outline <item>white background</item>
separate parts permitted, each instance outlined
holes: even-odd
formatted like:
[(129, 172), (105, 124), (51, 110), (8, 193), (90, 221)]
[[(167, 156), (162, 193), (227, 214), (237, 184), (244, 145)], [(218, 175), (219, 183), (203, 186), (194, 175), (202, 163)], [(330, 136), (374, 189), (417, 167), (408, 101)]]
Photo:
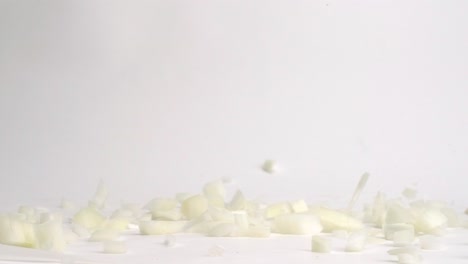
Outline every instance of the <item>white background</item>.
[[(206, 181), (222, 177), (234, 177), (247, 196), (272, 201), (284, 199), (326, 197), (346, 202), (359, 177), (366, 170), (372, 174), (365, 193), (370, 197), (380, 190), (396, 194), (405, 187), (416, 184), (420, 192), (429, 198), (449, 200), (466, 207), (468, 132), (468, 1), (315, 0), (305, 1), (236, 1), (232, 0), (168, 1), (24, 1), (0, 0), (0, 198), (4, 204), (34, 204), (40, 201), (59, 201), (61, 197), (85, 201), (94, 191), (99, 179), (103, 179), (110, 189), (111, 199), (143, 202), (156, 196), (166, 196), (182, 191), (197, 192)], [(283, 174), (268, 175), (258, 169), (266, 158), (277, 159), (285, 169)]]

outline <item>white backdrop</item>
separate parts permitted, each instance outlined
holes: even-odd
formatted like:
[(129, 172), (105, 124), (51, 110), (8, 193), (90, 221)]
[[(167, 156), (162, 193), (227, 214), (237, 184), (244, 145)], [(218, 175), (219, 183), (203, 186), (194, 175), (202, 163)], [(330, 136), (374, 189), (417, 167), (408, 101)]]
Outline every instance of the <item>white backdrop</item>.
[[(347, 201), (359, 177), (366, 170), (372, 174), (365, 192), (369, 197), (379, 190), (394, 193), (414, 184), (428, 197), (452, 201), (464, 206), (467, 200), (468, 146), (468, 34), (467, 1), (377, 1), (373, 0), (251, 1), (210, 0), (190, 1), (26, 1), (0, 0), (0, 197), (5, 204), (34, 203), (41, 201), (59, 201), (61, 197), (84, 201), (93, 193), (99, 179), (104, 179), (111, 192), (111, 199), (143, 202), (155, 196), (171, 195), (180, 191), (197, 192), (205, 181), (222, 177), (234, 177), (248, 196), (273, 201), (286, 198), (306, 198), (311, 202), (318, 197)], [(267, 157), (278, 160), (285, 168), (284, 174), (266, 175), (258, 168)]]

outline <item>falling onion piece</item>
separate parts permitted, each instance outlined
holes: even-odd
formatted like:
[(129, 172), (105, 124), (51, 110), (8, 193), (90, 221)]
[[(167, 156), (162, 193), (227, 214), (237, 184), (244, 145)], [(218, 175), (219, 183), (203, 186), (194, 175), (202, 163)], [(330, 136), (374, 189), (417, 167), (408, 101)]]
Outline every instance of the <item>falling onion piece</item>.
[(413, 200), (416, 199), (417, 195), (417, 190), (412, 188), (405, 188), (402, 192), (402, 194), (405, 198), (409, 200)]
[(360, 180), (357, 185), (348, 206), (348, 210), (351, 211), (358, 199), (367, 182), (369, 177), (369, 173), (365, 172), (361, 177)]
[(267, 173), (272, 174), (279, 172), (279, 167), (278, 163), (274, 160), (269, 159), (269, 160), (264, 161), (264, 162), (261, 168), (262, 168), (263, 171)]
[(96, 206), (97, 209), (100, 209), (104, 207), (107, 198), (108, 192), (108, 191), (104, 184), (105, 183), (101, 180), (98, 185), (96, 192), (94, 196), (90, 202), (90, 205), (92, 205)]

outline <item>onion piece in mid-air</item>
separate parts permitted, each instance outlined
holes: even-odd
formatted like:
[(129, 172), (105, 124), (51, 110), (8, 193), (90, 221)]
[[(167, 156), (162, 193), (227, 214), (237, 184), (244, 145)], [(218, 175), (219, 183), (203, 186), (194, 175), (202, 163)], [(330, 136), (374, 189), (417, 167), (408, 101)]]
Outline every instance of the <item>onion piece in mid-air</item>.
[(352, 197), (348, 205), (348, 210), (351, 211), (358, 199), (367, 182), (369, 177), (369, 173), (365, 172), (361, 177), (360, 180), (357, 185)]

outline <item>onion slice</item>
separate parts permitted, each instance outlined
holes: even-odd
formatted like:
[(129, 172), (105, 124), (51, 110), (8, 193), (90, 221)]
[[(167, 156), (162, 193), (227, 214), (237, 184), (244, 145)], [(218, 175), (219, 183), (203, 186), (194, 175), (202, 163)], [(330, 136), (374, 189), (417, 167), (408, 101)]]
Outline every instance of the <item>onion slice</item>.
[(350, 212), (357, 201), (368, 180), (369, 176), (369, 173), (365, 172), (361, 177), (360, 180), (357, 185), (348, 206), (348, 209)]

